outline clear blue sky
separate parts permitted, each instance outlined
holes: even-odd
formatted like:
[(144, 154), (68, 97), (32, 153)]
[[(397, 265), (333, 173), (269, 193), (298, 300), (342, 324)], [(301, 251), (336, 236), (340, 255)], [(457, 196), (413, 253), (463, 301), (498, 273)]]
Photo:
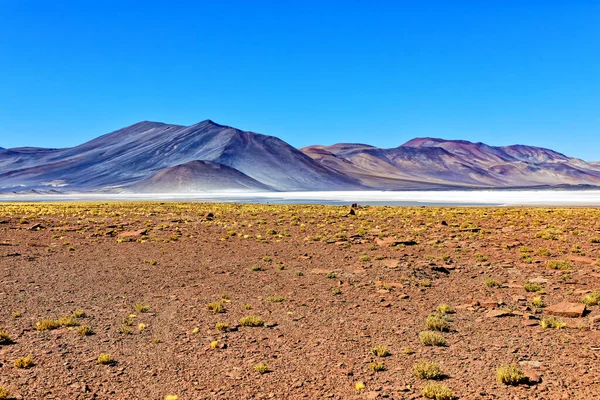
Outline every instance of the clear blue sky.
[(494, 145), (521, 143), (548, 147), (589, 160), (600, 160), (600, 3), (596, 1), (417, 1), (284, 1), (172, 1), (0, 0), (0, 147), (31, 145), (51, 147), (71, 146), (144, 119), (188, 125), (205, 119), (279, 137), (295, 146), (344, 142), (364, 142), (383, 147), (395, 147), (417, 135), (487, 142)]

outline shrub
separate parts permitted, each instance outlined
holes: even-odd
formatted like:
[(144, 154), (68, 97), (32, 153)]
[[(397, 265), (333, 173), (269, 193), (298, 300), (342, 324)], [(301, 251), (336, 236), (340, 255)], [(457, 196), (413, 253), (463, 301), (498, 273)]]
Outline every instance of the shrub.
[(355, 389), (356, 391), (360, 391), (364, 389), (366, 386), (364, 382), (360, 381), (359, 381), (355, 383)]
[(496, 371), (496, 377), (498, 382), (507, 385), (516, 385), (524, 383), (528, 380), (522, 370), (515, 364), (504, 364), (499, 367)]
[(333, 272), (329, 272), (328, 274), (327, 272), (326, 278), (331, 279), (332, 279), (336, 278), (336, 274)]
[(0, 400), (4, 400), (8, 399), (9, 393), (9, 392), (0, 386)]

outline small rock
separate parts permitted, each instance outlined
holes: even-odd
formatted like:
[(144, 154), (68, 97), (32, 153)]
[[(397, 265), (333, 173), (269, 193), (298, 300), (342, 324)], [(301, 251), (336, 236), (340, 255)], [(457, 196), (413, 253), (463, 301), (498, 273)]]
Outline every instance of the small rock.
[(526, 327), (535, 326), (539, 324), (539, 322), (535, 320), (523, 320), (522, 323), (523, 326)]

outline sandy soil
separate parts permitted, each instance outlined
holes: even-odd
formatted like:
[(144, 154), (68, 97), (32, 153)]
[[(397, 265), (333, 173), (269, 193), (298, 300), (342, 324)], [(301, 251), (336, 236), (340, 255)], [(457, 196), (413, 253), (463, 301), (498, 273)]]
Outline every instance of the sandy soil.
[[(0, 344), (0, 385), (14, 399), (162, 399), (171, 394), (181, 399), (419, 399), (428, 381), (413, 376), (413, 365), (422, 360), (437, 361), (444, 375), (439, 382), (461, 399), (592, 399), (600, 394), (600, 309), (588, 304), (582, 317), (557, 317), (567, 325), (560, 329), (542, 328), (540, 322), (548, 317), (548, 308), (564, 301), (580, 304), (584, 296), (600, 286), (600, 210), (557, 208), (420, 208), (360, 207), (350, 216), (348, 207), (318, 206), (118, 203), (95, 204), (0, 204), (0, 331), (6, 331), (12, 341)], [(443, 303), (456, 311), (448, 315), (449, 331), (439, 333), (447, 340), (444, 347), (424, 346), (418, 334), (426, 329), (426, 320)], [(497, 367), (514, 363), (527, 375), (523, 383), (513, 386), (497, 382)], [(38, 321), (71, 315), (76, 308), (86, 310), (72, 325), (50, 330), (36, 330)], [(240, 326), (240, 319), (252, 315), (263, 318), (265, 327)], [(14, 367), (15, 360), (29, 355), (35, 364), (29, 369)], [(385, 345), (391, 355), (379, 358), (370, 351), (376, 345)], [(541, 293), (527, 292), (523, 286), (527, 280), (539, 283)], [(111, 354), (114, 364), (97, 364), (99, 353)], [(89, 326), (95, 333), (86, 337), (77, 333), (80, 325)], [(253, 368), (263, 362), (271, 371), (262, 375)], [(384, 371), (371, 372), (371, 362), (383, 363)], [(208, 309), (209, 303), (221, 304), (221, 314)], [(565, 261), (556, 269), (548, 268), (548, 261)], [(229, 324), (227, 331), (216, 330), (217, 322)], [(539, 296), (544, 306), (531, 304)], [(356, 390), (356, 382), (364, 382), (364, 389)]]

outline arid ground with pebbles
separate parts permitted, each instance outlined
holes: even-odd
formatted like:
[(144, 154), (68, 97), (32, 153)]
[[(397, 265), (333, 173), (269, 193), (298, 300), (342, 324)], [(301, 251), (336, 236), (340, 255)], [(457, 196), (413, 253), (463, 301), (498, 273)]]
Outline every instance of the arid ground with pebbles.
[(481, 208), (349, 207), (302, 205), (239, 205), (171, 203), (93, 203), (47, 204), (0, 204), (0, 398), (17, 399), (201, 399), (592, 399), (600, 396), (600, 208)]

